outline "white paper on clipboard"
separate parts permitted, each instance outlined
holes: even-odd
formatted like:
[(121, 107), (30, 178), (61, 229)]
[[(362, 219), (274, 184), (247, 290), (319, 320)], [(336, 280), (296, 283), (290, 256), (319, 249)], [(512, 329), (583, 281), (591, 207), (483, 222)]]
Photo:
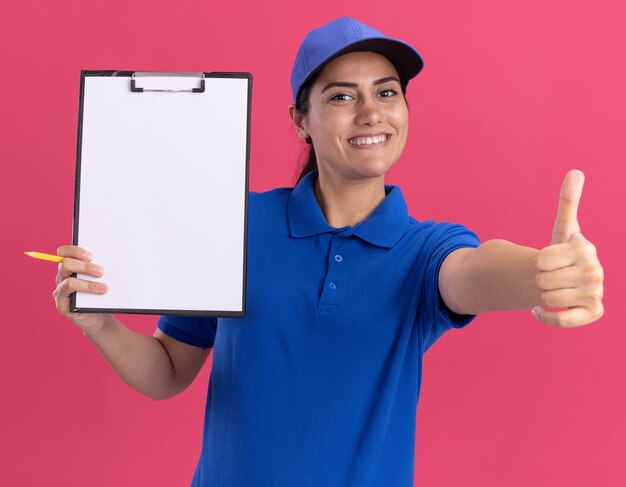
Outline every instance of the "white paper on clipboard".
[[(104, 266), (105, 274), (100, 278), (82, 275), (76, 277), (108, 283), (109, 291), (103, 295), (76, 293), (72, 299), (72, 309), (78, 312), (97, 312), (229, 316), (243, 316), (245, 311), (246, 240), (251, 84), (250, 73), (201, 73), (204, 92), (191, 92), (190, 87), (198, 87), (200, 78), (176, 73), (152, 73), (148, 76), (135, 78), (133, 72), (107, 71), (82, 71), (81, 85), (73, 243), (92, 251), (95, 263)], [(146, 90), (142, 92), (130, 91), (131, 79)]]

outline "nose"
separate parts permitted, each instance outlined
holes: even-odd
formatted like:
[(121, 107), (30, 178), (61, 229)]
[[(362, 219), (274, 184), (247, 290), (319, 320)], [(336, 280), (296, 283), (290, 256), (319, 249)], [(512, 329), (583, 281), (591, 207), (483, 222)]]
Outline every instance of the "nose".
[(362, 97), (357, 106), (357, 113), (355, 122), (360, 125), (376, 125), (382, 121), (382, 115), (381, 108), (374, 97)]

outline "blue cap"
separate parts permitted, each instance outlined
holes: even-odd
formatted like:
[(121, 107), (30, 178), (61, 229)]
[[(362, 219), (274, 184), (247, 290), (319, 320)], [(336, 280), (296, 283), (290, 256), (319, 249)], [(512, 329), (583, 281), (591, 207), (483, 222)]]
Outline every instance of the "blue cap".
[(300, 46), (292, 69), (291, 82), (294, 104), (297, 99), (301, 86), (324, 67), (329, 62), (335, 58), (348, 52), (363, 51), (372, 51), (384, 55), (395, 66), (400, 76), (406, 83), (420, 72), (423, 66), (423, 60), (417, 51), (407, 43), (386, 36), (381, 32), (350, 17), (341, 17), (309, 32)]

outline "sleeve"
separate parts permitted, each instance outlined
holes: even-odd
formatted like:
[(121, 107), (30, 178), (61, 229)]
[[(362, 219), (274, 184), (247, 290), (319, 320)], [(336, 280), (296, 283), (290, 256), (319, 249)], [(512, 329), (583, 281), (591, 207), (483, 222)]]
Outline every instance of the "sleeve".
[(465, 247), (477, 248), (481, 243), (477, 235), (462, 225), (447, 223), (438, 223), (433, 234), (428, 240), (429, 251), (425, 257), (426, 261), (419, 320), (421, 320), (420, 327), (422, 331), (422, 350), (424, 354), (435, 341), (451, 328), (463, 328), (475, 319), (477, 315), (459, 315), (451, 311), (445, 304), (440, 294), (438, 282), (439, 271), (444, 260), (452, 251)]
[(174, 339), (184, 343), (202, 348), (212, 348), (213, 346), (217, 329), (217, 318), (207, 317), (183, 316), (160, 316), (157, 325), (161, 331)]

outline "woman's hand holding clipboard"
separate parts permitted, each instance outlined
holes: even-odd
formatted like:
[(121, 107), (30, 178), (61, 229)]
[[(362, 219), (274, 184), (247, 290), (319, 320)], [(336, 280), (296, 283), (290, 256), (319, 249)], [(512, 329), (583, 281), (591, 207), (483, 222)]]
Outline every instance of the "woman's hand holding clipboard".
[(108, 286), (102, 282), (93, 282), (72, 276), (77, 273), (100, 277), (104, 274), (104, 268), (92, 262), (93, 256), (88, 250), (77, 246), (68, 245), (59, 247), (57, 254), (64, 258), (59, 264), (56, 279), (56, 287), (53, 294), (58, 311), (73, 322), (85, 333), (96, 331), (106, 325), (107, 319), (112, 316), (108, 314), (88, 313), (70, 313), (70, 295), (76, 291), (97, 294), (105, 294), (108, 290)]

